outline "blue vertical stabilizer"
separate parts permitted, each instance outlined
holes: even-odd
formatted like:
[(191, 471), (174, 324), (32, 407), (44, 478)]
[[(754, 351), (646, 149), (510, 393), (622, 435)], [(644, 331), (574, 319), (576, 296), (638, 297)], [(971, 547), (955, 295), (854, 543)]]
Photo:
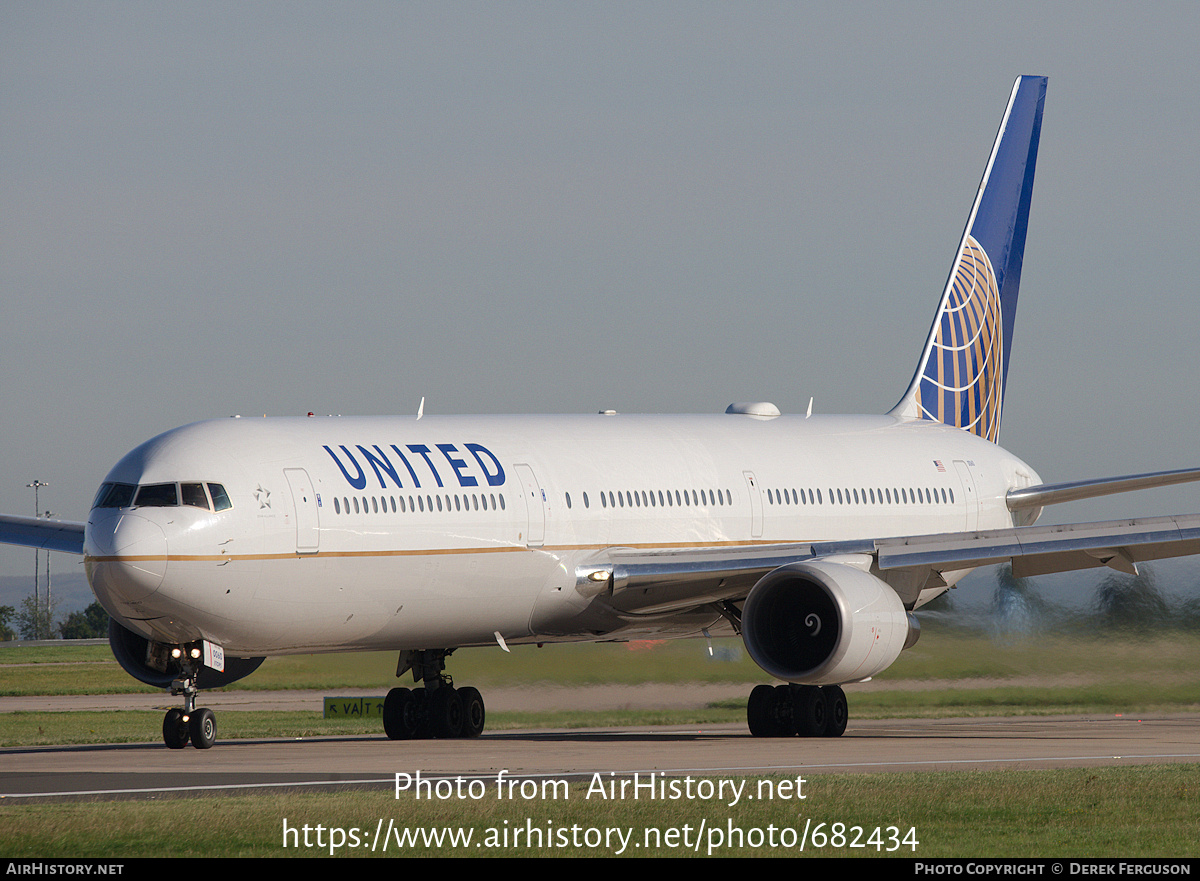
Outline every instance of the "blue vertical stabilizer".
[(1047, 78), (1023, 75), (1015, 83), (926, 344), (911, 386), (891, 414), (904, 418), (933, 420), (964, 429), (995, 443), (998, 439), (1035, 169)]

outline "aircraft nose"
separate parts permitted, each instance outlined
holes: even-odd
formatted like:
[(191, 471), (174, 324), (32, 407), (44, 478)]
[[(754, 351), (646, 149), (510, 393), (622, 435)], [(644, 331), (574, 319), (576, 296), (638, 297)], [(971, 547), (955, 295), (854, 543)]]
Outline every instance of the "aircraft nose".
[(166, 574), (167, 560), (167, 543), (163, 530), (155, 523), (135, 513), (94, 511), (88, 526), (85, 542), (89, 560), (92, 585), (98, 596), (102, 592), (115, 599), (133, 602), (145, 599), (158, 590)]

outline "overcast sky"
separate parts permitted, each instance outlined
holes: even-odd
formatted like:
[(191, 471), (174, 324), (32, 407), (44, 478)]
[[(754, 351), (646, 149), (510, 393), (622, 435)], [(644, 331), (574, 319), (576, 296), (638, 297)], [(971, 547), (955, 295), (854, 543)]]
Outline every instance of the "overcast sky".
[[(131, 447), (164, 430), (208, 416), (413, 413), (424, 395), (426, 413), (567, 412), (720, 412), (732, 400), (769, 400), (793, 412), (886, 412), (910, 380), (1014, 77), (1045, 73), (1049, 83), (1001, 441), (1052, 481), (1200, 465), (1197, 368), (1200, 111), (1200, 6), (1194, 3), (191, 3), (36, 3), (0, 1), (0, 358), (0, 512), (33, 513), (32, 479), (47, 481), (40, 507), (80, 520), (106, 470)], [(1200, 511), (1200, 487), (1130, 495), (1053, 511), (1056, 520)], [(0, 575), (28, 572), (30, 551), (0, 553)]]

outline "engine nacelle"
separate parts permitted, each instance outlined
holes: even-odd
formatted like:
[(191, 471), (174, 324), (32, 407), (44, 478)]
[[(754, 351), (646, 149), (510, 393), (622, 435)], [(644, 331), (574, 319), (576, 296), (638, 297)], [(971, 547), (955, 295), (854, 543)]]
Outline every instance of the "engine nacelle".
[[(149, 640), (125, 628), (113, 619), (109, 621), (109, 642), (115, 658), (125, 671), (141, 682), (159, 688), (169, 688), (181, 672), (179, 662), (169, 658), (169, 647)], [(201, 665), (196, 684), (198, 688), (219, 688), (243, 678), (256, 670), (266, 658), (235, 658), (225, 657), (223, 672)]]
[(906, 611), (898, 596), (883, 580), (852, 566), (828, 560), (788, 564), (765, 575), (751, 590), (744, 605), (741, 619), (743, 642), (754, 661), (766, 672), (783, 681), (816, 685), (829, 685), (863, 680), (889, 667), (904, 649), (916, 642), (920, 626)]

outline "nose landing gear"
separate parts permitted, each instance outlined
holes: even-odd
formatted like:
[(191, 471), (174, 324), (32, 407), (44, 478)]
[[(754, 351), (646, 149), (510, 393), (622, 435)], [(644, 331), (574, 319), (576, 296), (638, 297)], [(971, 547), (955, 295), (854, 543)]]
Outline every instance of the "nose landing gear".
[(179, 659), (181, 674), (172, 682), (171, 691), (172, 696), (184, 696), (183, 708), (172, 708), (165, 714), (162, 727), (164, 744), (171, 749), (182, 749), (190, 742), (196, 749), (207, 749), (212, 747), (216, 739), (216, 728), (215, 715), (209, 708), (195, 708), (198, 691), (196, 684), (199, 662), (185, 653)]

